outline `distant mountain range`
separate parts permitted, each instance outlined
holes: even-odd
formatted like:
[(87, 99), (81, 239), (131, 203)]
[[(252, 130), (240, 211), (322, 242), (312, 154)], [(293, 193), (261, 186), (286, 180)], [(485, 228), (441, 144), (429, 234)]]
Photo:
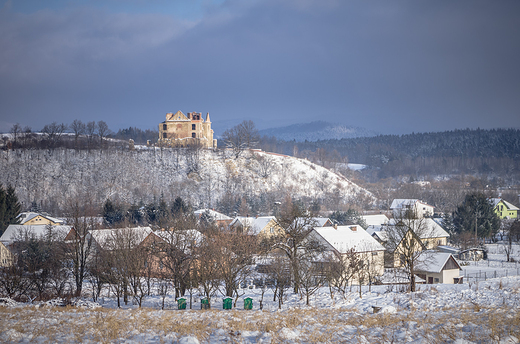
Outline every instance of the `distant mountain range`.
[(336, 124), (323, 121), (315, 121), (310, 123), (296, 124), (288, 126), (282, 127), (259, 130), (259, 134), (262, 136), (271, 136), (288, 141), (294, 140), (299, 142), (323, 140), (364, 137), (369, 137), (379, 135), (376, 132), (363, 128), (349, 126), (341, 124)]

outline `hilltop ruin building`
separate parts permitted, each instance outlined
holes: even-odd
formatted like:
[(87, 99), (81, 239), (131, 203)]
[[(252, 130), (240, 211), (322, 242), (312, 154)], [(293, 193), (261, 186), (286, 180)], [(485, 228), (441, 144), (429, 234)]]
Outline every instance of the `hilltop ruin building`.
[(211, 128), (211, 123), (209, 113), (207, 113), (205, 121), (202, 117), (201, 113), (193, 112), (188, 112), (186, 116), (180, 110), (175, 113), (166, 113), (166, 120), (159, 125), (159, 136), (158, 143), (174, 147), (186, 147), (192, 145), (199, 144), (205, 148), (217, 148), (217, 140), (212, 138), (214, 132)]

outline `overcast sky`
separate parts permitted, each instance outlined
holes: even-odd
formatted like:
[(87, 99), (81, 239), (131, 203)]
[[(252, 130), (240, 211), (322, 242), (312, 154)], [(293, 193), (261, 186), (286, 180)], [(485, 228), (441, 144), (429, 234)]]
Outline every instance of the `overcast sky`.
[(403, 133), (447, 130), (459, 128), (520, 128), (520, 1), (454, 1), (242, 0), (32, 0), (0, 1), (0, 131), (7, 132), (16, 121), (37, 131), (52, 121), (62, 122), (104, 120), (112, 130), (129, 127), (156, 128), (168, 112), (209, 112), (217, 133), (246, 119), (252, 119), (260, 129), (320, 120), (367, 128), (382, 133)]

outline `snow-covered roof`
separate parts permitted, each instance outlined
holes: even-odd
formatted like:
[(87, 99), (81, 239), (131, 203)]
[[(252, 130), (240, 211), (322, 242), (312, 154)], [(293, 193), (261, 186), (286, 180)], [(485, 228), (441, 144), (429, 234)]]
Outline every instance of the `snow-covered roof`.
[(436, 273), (440, 273), (450, 258), (451, 257), (455, 263), (458, 268), (460, 269), (459, 265), (450, 253), (431, 251), (426, 251), (418, 258), (417, 271), (424, 271)]
[(322, 227), (326, 225), (329, 220), (330, 222), (330, 219), (325, 217), (315, 217), (312, 219), (316, 221), (316, 226)]
[(386, 215), (382, 214), (377, 214), (375, 215), (365, 215), (361, 216), (365, 222), (368, 226), (380, 226), (384, 224), (388, 223), (389, 219)]
[(128, 228), (106, 229), (90, 230), (89, 232), (97, 243), (102, 246), (112, 243), (113, 240), (117, 238), (118, 233), (124, 234), (125, 233), (131, 233), (132, 236), (135, 236), (135, 241), (133, 242), (136, 246), (140, 244), (149, 234), (153, 232), (150, 227), (135, 227), (133, 228)]
[(199, 243), (203, 241), (204, 236), (201, 232), (195, 229), (190, 229), (186, 230), (174, 231), (176, 232), (166, 230), (156, 231), (153, 233), (168, 243), (180, 239), (190, 239), (195, 240), (195, 243)]
[(451, 246), (445, 245), (441, 245), (437, 246), (437, 249), (442, 252), (453, 254), (458, 254), (460, 250), (457, 248)]
[(207, 212), (215, 221), (228, 220), (232, 220), (232, 218), (226, 215), (219, 212), (215, 211), (211, 209), (200, 209), (193, 212), (200, 217), (203, 213)]
[[(411, 228), (419, 228), (425, 226), (424, 230), (421, 230), (420, 233), (415, 233), (419, 235), (420, 239), (425, 239), (436, 238), (449, 237), (450, 235), (436, 222), (430, 218), (422, 218), (420, 219), (416, 219), (406, 220), (409, 224)], [(392, 219), (388, 222), (389, 226), (385, 226), (385, 230), (392, 230), (392, 228), (396, 223), (396, 219)]]
[(20, 218), (20, 224), (23, 224), (33, 219), (38, 216), (40, 216), (47, 219), (52, 222), (55, 223), (63, 224), (64, 222), (63, 220), (45, 215), (33, 212), (24, 212), (19, 214), (18, 218)]
[(251, 234), (258, 235), (262, 229), (264, 229), (271, 220), (276, 218), (273, 216), (246, 217), (245, 217), (239, 216), (234, 219), (229, 226), (234, 226), (239, 224), (246, 228), (250, 230)]
[(501, 200), (507, 208), (509, 210), (520, 210), (520, 208), (519, 208), (512, 204), (500, 198), (490, 198), (490, 201), (494, 208), (495, 208)]
[(67, 225), (59, 225), (55, 226), (43, 225), (9, 225), (8, 227), (0, 238), (0, 242), (1, 242), (5, 245), (9, 245), (21, 234), (29, 234), (34, 235), (39, 238), (47, 234), (49, 229), (54, 233), (58, 235), (64, 239), (72, 227)]
[(337, 251), (340, 253), (345, 253), (352, 249), (357, 252), (380, 251), (386, 249), (380, 244), (360, 226), (356, 225), (352, 225), (350, 226), (324, 227), (315, 227), (313, 231)]
[(400, 209), (413, 206), (417, 203), (419, 202), (423, 205), (434, 208), (434, 207), (428, 204), (417, 199), (394, 199), (392, 203), (390, 208), (393, 209)]
[(304, 217), (299, 217), (295, 218), (292, 224), (295, 228), (300, 226), (303, 224), (307, 228), (305, 229), (310, 230), (315, 227), (321, 227), (325, 226), (330, 219), (329, 218), (321, 217), (314, 217), (310, 218)]

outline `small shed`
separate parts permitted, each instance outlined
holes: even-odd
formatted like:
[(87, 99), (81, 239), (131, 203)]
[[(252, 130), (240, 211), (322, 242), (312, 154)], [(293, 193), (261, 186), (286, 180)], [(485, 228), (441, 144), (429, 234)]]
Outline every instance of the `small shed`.
[(253, 306), (253, 302), (252, 298), (248, 297), (244, 299), (244, 309), (247, 310), (251, 310)]
[(178, 305), (178, 309), (181, 310), (185, 310), (186, 308), (186, 299), (184, 298), (179, 298), (177, 301)]
[(427, 284), (435, 284), (439, 283), (448, 284), (457, 284), (462, 283), (462, 277), (460, 277), (460, 270), (462, 270), (460, 266), (451, 254), (447, 253), (431, 251), (428, 251), (419, 258), (421, 258), (416, 270), (417, 275), (422, 278), (425, 279)]
[(201, 309), (210, 309), (210, 305), (209, 300), (208, 298), (202, 298), (201, 301)]
[(232, 309), (232, 307), (233, 301), (231, 297), (225, 297), (223, 300), (223, 309), (228, 310)]
[(470, 261), (478, 261), (487, 259), (487, 253), (485, 249), (481, 248), (471, 248), (469, 249), (463, 250), (459, 252), (458, 256), (459, 260)]

